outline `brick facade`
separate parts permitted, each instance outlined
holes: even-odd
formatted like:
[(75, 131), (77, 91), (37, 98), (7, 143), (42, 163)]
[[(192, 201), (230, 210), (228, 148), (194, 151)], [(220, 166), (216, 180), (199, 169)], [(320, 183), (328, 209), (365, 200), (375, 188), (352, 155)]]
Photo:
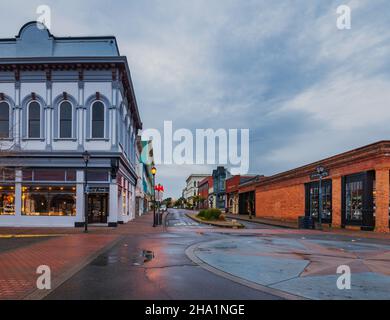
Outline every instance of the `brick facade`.
[[(343, 183), (345, 177), (360, 173), (364, 174), (368, 172), (373, 176), (376, 183), (370, 180), (364, 180), (365, 190), (371, 185), (376, 185), (376, 191), (372, 193), (377, 205), (368, 206), (355, 211), (362, 211), (364, 215), (375, 210), (375, 231), (380, 232), (389, 232), (389, 181), (390, 159), (390, 141), (383, 141), (347, 152), (303, 167), (262, 179), (256, 186), (256, 215), (260, 217), (277, 219), (287, 221), (297, 221), (298, 217), (305, 215), (306, 202), (305, 184), (313, 181), (310, 176), (318, 166), (322, 166), (329, 170), (330, 175), (326, 179), (332, 180), (332, 226), (338, 228), (349, 224), (349, 220), (345, 223), (345, 211), (348, 203), (354, 203), (355, 199), (350, 200), (346, 199), (346, 187)], [(369, 199), (373, 198), (369, 195), (364, 195)]]

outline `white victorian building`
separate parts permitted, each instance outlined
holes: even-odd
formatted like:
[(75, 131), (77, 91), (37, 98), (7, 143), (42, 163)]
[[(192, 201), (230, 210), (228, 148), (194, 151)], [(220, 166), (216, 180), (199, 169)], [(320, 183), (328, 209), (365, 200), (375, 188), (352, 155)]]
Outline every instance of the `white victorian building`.
[(188, 203), (193, 204), (193, 197), (196, 197), (199, 193), (199, 183), (205, 178), (210, 176), (211, 175), (203, 174), (191, 174), (186, 180), (186, 186), (184, 190), (183, 191), (183, 196), (187, 201)]
[[(38, 22), (24, 24), (16, 38), (0, 39), (0, 226), (84, 226), (85, 206), (87, 202), (88, 222), (112, 226), (132, 220), (135, 216), (136, 156), (136, 136), (142, 126), (126, 57), (120, 55), (115, 37), (55, 37)], [(87, 150), (91, 156), (87, 169), (88, 187), (85, 194), (85, 165), (82, 154)]]

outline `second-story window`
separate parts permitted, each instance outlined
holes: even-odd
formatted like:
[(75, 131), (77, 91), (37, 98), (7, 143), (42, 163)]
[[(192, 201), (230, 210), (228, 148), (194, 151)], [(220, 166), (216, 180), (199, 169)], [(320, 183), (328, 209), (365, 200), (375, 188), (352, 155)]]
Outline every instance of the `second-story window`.
[(61, 103), (60, 108), (60, 124), (59, 122), (60, 130), (60, 138), (72, 138), (72, 106), (70, 102), (66, 101), (65, 101)]
[(41, 134), (41, 107), (39, 103), (35, 101), (34, 101), (29, 104), (28, 109), (28, 137), (31, 138), (40, 138)]
[(9, 138), (10, 124), (10, 108), (8, 103), (6, 102), (1, 102), (0, 105), (0, 138)]
[(105, 124), (104, 126), (105, 117), (104, 112), (105, 114), (105, 109), (104, 104), (100, 101), (96, 101), (92, 106), (92, 138), (104, 138), (104, 130)]

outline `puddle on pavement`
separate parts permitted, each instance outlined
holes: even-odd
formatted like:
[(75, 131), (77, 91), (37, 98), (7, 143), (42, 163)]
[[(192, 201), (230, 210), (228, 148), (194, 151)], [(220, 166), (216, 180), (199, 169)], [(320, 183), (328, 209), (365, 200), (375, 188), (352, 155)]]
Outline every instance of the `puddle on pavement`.
[(154, 252), (149, 250), (142, 250), (141, 254), (134, 259), (133, 265), (136, 266), (140, 266), (144, 264), (149, 262), (155, 258)]
[(119, 260), (118, 256), (116, 255), (111, 255), (107, 256), (102, 256), (95, 259), (91, 264), (95, 266), (107, 266), (110, 264), (114, 264), (118, 262)]

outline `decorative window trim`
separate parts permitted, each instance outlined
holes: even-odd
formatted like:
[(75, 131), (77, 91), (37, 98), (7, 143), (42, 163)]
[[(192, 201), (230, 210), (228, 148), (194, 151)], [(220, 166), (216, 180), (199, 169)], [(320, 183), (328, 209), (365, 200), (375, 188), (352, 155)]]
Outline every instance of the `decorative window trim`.
[[(90, 131), (89, 135), (91, 140), (103, 140), (107, 139), (106, 133), (107, 117), (106, 113), (107, 109), (107, 107), (105, 103), (100, 98), (98, 101), (98, 99), (93, 102), (92, 102), (90, 110)], [(93, 120), (94, 122), (93, 115), (93, 110), (97, 103), (101, 102), (103, 106), (103, 118), (104, 116), (103, 123), (103, 137), (93, 137)]]
[(8, 141), (13, 140), (13, 128), (12, 130), (13, 122), (13, 114), (12, 107), (9, 101), (2, 99), (1, 101), (0, 99), (0, 104), (2, 103), (6, 103), (8, 106), (8, 114), (9, 112), (8, 121), (8, 136), (6, 137), (1, 137), (0, 135), (0, 140), (5, 141), (9, 140)]
[[(86, 141), (109, 141), (110, 139), (109, 124), (109, 111), (108, 106), (110, 105), (108, 100), (104, 95), (100, 94), (99, 95), (99, 99), (97, 99), (96, 95), (93, 95), (87, 99), (85, 105), (87, 106), (86, 119), (86, 126), (87, 126), (86, 130), (87, 134)], [(102, 138), (93, 138), (92, 135), (92, 108), (95, 102), (100, 102), (103, 104), (104, 108), (104, 137)]]
[[(43, 138), (42, 131), (43, 121), (44, 117), (42, 104), (37, 100), (36, 99), (34, 100), (30, 100), (27, 104), (27, 132), (26, 139), (29, 140), (42, 140)], [(39, 121), (39, 137), (30, 137), (30, 107), (32, 103), (37, 103), (39, 106), (39, 112), (40, 116)]]
[[(56, 140), (75, 140), (75, 108), (73, 102), (68, 99), (60, 101), (58, 105), (57, 127), (57, 136)], [(69, 103), (71, 107), (71, 136), (69, 137), (61, 137), (61, 109), (62, 105), (66, 102)]]
[[(22, 101), (21, 106), (22, 106), (21, 131), (21, 141), (45, 141), (46, 118), (45, 111), (46, 104), (44, 99), (40, 95), (35, 94), (35, 100), (31, 98), (31, 95), (26, 96)], [(37, 102), (40, 106), (41, 117), (40, 120), (40, 138), (29, 138), (28, 126), (29, 114), (29, 105), (33, 102)]]
[[(77, 111), (78, 105), (77, 101), (73, 96), (68, 93), (63, 93), (57, 96), (53, 101), (54, 110), (53, 119), (52, 124), (53, 122), (53, 134), (54, 136), (53, 141), (77, 141), (77, 132), (78, 118)], [(60, 138), (60, 108), (63, 102), (65, 101), (70, 103), (72, 107), (72, 136), (69, 138)], [(66, 96), (66, 99), (63, 98)]]

